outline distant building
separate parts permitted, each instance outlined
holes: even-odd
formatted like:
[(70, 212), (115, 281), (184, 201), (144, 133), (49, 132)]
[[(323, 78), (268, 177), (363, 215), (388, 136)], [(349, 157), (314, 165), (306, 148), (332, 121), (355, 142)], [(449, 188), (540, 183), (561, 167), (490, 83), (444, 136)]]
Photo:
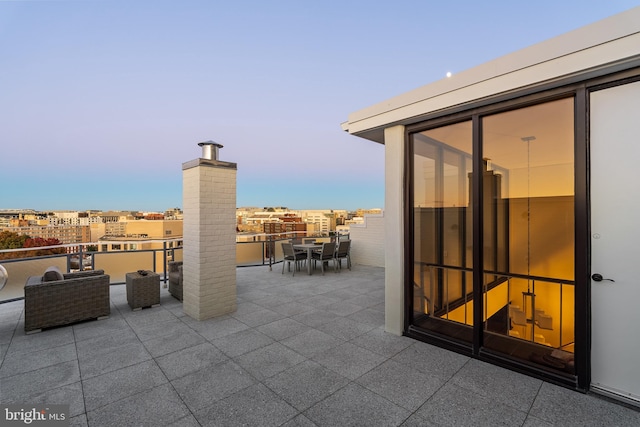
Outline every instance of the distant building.
[[(67, 211), (39, 212), (31, 210), (0, 210), (0, 230), (6, 230), (36, 238), (48, 239), (53, 238), (64, 244), (89, 243), (105, 240), (114, 241), (182, 238), (182, 218), (165, 220), (165, 214), (153, 212), (147, 213), (133, 213), (129, 211), (110, 211), (106, 212), (94, 211), (79, 212), (75, 211)], [(182, 216), (180, 209), (176, 208), (167, 211), (169, 215), (175, 217)], [(105, 250), (110, 250), (110, 244), (100, 247)], [(136, 249), (136, 245), (127, 245), (127, 249)], [(144, 219), (134, 220), (136, 216)], [(170, 241), (170, 245), (179, 244)], [(114, 243), (116, 248), (120, 244)]]
[(267, 207), (263, 208), (253, 207), (241, 207), (236, 209), (237, 232), (242, 233), (277, 233), (284, 232), (282, 227), (267, 224), (295, 223), (299, 222), (305, 224), (295, 226), (295, 231), (304, 231), (308, 234), (317, 233), (328, 233), (337, 230), (339, 226), (345, 231), (354, 216), (362, 216), (369, 213), (380, 214), (383, 209), (359, 209), (356, 213), (343, 210), (328, 209), (324, 210), (290, 210), (285, 207)]
[(307, 224), (300, 221), (290, 221), (286, 222), (279, 222), (263, 223), (263, 231), (265, 234), (276, 235), (281, 233), (285, 234), (289, 237), (294, 237), (294, 233), (300, 233), (301, 236), (304, 235), (307, 230)]
[(151, 213), (144, 215), (143, 219), (146, 220), (163, 220), (165, 219), (164, 214), (156, 213)]
[(63, 244), (72, 244), (87, 243), (91, 241), (90, 227), (87, 225), (83, 226), (77, 225), (63, 225), (57, 226), (43, 225), (45, 226), (36, 225), (32, 226), (5, 227), (4, 230), (10, 231), (16, 233), (29, 236), (33, 238), (53, 239), (57, 239)]
[(94, 223), (101, 222), (101, 219), (98, 217), (91, 217), (88, 212), (68, 211), (54, 211), (53, 214), (48, 217), (48, 224), (53, 226), (62, 225), (88, 225)]
[(335, 231), (336, 227), (336, 213), (332, 210), (301, 210), (303, 221), (309, 224), (316, 224), (318, 232), (327, 233), (331, 231)]
[(120, 211), (110, 211), (106, 212), (102, 212), (97, 214), (101, 219), (101, 221), (105, 223), (112, 222), (117, 222), (131, 220), (135, 219), (131, 211), (126, 211), (124, 212)]
[(364, 221), (364, 216), (355, 216), (350, 219), (345, 221), (345, 225), (348, 226), (354, 224), (364, 224), (365, 220)]
[(0, 228), (7, 227), (16, 226), (11, 223), (12, 220), (24, 220), (28, 221), (28, 225), (47, 225), (46, 219), (48, 214), (46, 213), (41, 213), (31, 209), (5, 209), (0, 211)]
[(355, 216), (360, 217), (364, 217), (364, 215), (369, 214), (381, 214), (383, 209), (379, 208), (374, 208), (372, 209), (357, 209), (355, 215)]
[[(159, 240), (168, 239), (180, 239), (174, 242), (167, 242), (168, 248), (182, 246), (183, 226), (183, 220), (134, 220), (115, 223), (110, 223), (98, 225), (94, 227), (94, 233), (98, 233), (104, 225), (105, 233), (94, 241), (99, 242), (99, 251), (133, 250), (152, 249), (161, 249), (165, 243)], [(158, 240), (156, 243), (152, 240)]]
[(126, 236), (126, 227), (127, 221), (121, 221), (123, 222), (117, 221), (119, 222), (110, 222), (104, 223), (105, 235), (110, 236), (116, 237), (121, 236)]
[(176, 208), (169, 209), (164, 212), (164, 219), (171, 220), (182, 220), (183, 218), (183, 213), (181, 209), (176, 207)]
[(107, 235), (106, 226), (108, 225), (104, 223), (95, 223), (90, 225), (90, 228), (91, 242), (96, 242), (101, 238)]
[[(298, 211), (290, 211), (286, 208), (280, 207), (274, 208), (240, 208), (236, 209), (236, 219), (237, 231), (241, 233), (265, 233), (264, 224), (276, 223), (274, 224), (302, 222)], [(274, 228), (277, 233), (281, 232), (279, 227)]]

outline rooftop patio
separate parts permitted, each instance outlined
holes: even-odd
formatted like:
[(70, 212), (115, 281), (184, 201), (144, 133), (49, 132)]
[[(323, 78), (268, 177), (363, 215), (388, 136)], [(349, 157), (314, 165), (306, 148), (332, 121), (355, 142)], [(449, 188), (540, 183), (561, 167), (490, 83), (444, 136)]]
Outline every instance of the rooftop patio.
[(308, 426), (417, 426), (458, 425), (561, 426), (640, 425), (640, 412), (592, 395), (585, 395), (404, 337), (384, 333), (384, 268), (354, 265), (353, 269), (314, 275), (282, 273), (280, 264), (271, 271), (266, 266), (237, 269), (238, 311), (230, 315), (199, 322), (183, 314), (181, 304), (162, 289), (160, 306), (133, 312), (127, 304), (125, 285), (111, 285), (111, 318), (24, 335), (23, 300), (0, 304), (0, 404), (69, 403), (73, 425), (103, 426), (146, 425), (207, 426), (211, 425)]

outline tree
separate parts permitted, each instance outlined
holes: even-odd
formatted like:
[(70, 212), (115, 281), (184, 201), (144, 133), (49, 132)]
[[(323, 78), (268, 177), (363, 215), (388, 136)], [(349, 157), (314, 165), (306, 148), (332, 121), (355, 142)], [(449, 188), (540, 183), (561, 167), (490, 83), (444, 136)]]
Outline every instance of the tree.
[[(44, 238), (37, 237), (35, 238), (28, 238), (25, 242), (23, 248), (37, 248), (49, 246), (54, 246), (63, 244), (57, 239), (53, 238), (44, 239)], [(39, 249), (32, 251), (25, 251), (27, 257), (42, 256), (46, 255), (59, 254), (63, 254), (66, 252), (65, 248), (55, 248)]]
[[(0, 234), (0, 249), (36, 248), (40, 247), (60, 245), (61, 243), (58, 239), (52, 238), (47, 239), (36, 237), (38, 238), (31, 238), (30, 236), (8, 231), (2, 231)], [(10, 259), (31, 257), (56, 254), (62, 254), (66, 253), (65, 248), (49, 248), (45, 249), (39, 249), (35, 250), (5, 253), (0, 253), (0, 259)]]
[(23, 248), (26, 240), (30, 238), (30, 236), (16, 233), (9, 231), (0, 231), (0, 249), (12, 249)]

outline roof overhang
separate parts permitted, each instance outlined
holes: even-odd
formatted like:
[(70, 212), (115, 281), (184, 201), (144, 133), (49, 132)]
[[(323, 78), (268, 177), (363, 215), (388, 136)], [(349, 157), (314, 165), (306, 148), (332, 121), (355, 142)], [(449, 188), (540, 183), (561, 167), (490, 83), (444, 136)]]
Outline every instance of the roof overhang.
[(391, 126), (413, 124), (440, 113), (446, 113), (472, 108), (479, 104), (494, 102), (498, 98), (521, 91), (526, 88), (551, 87), (588, 79), (616, 71), (620, 71), (640, 66), (640, 6), (630, 10), (504, 56), (470, 69), (350, 114), (347, 121), (341, 124), (343, 129), (351, 134), (384, 144), (384, 129)]

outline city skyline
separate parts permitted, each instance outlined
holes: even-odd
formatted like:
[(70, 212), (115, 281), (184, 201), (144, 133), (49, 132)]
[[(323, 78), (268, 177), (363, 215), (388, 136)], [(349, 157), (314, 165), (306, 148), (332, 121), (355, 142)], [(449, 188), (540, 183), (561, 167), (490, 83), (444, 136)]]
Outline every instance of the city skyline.
[[(183, 211), (181, 207), (174, 207), (161, 210), (146, 210), (132, 209), (116, 210), (112, 209), (100, 210), (46, 209), (42, 210), (38, 210), (27, 208), (22, 209), (6, 208), (0, 207), (0, 219), (12, 219), (48, 216), (51, 222), (51, 218), (80, 218), (87, 220), (90, 218), (98, 218), (109, 214), (113, 215), (117, 214), (132, 215), (139, 219), (149, 219), (153, 220), (173, 218), (182, 220)], [(242, 215), (246, 212), (253, 214), (259, 213), (276, 215), (291, 214), (305, 214), (313, 212), (330, 212), (338, 214), (344, 213), (355, 216), (361, 216), (369, 214), (378, 214), (384, 212), (384, 207), (369, 207), (365, 208), (359, 207), (355, 209), (330, 208), (310, 209), (298, 209), (285, 206), (266, 206), (262, 207), (254, 206), (236, 206), (236, 216)], [(0, 229), (2, 229), (2, 221), (0, 221)], [(159, 215), (166, 215), (160, 219)]]
[(223, 144), (219, 159), (238, 163), (237, 206), (287, 206), (293, 209), (324, 209), (330, 205), (345, 209), (384, 207), (384, 147), (349, 135), (339, 128), (350, 112), (429, 83), (516, 50), (636, 6), (635, 1), (611, 1), (587, 6), (576, 0), (527, 4), (499, 1), (488, 4), (474, 2), (434, 3), (408, 0), (386, 4), (360, 1), (311, 4), (289, 1), (266, 3), (255, 1), (225, 3), (202, 1), (58, 1), (0, 1), (0, 88), (3, 94), (0, 104), (0, 179), (3, 184), (0, 208), (48, 210), (125, 210), (158, 211), (182, 206), (182, 164), (202, 155), (197, 143), (210, 139)]
[[(167, 208), (158, 210), (115, 209), (106, 209), (102, 210), (88, 209), (84, 210), (68, 209), (43, 209), (21, 208), (12, 208), (0, 207), (0, 214), (19, 213), (37, 213), (41, 214), (46, 213), (90, 213), (120, 212), (123, 213), (162, 213), (178, 209), (182, 212), (182, 207), (177, 206)], [(312, 209), (302, 209), (284, 206), (269, 205), (264, 207), (254, 206), (237, 206), (235, 210), (262, 210), (263, 212), (276, 212), (285, 211), (289, 212), (304, 211), (345, 211), (350, 212), (374, 210), (382, 210), (382, 207), (358, 207), (354, 209), (347, 209), (331, 207)], [(272, 211), (268, 211), (268, 209), (275, 209)]]

